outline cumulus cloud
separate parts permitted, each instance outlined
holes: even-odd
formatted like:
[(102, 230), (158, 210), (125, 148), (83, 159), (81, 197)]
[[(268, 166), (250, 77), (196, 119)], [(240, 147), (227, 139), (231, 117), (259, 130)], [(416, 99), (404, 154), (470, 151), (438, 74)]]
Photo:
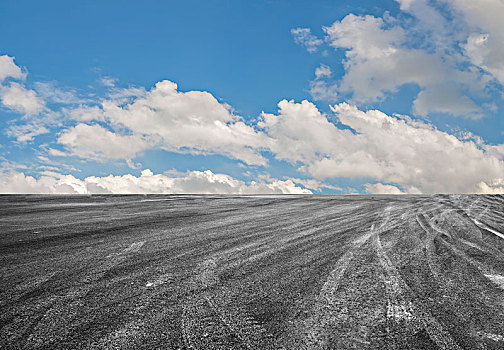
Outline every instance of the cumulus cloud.
[(45, 103), (42, 99), (38, 97), (35, 91), (26, 89), (24, 86), (16, 82), (12, 82), (6, 86), (0, 86), (0, 98), (3, 105), (10, 109), (28, 116), (40, 113), (44, 108)]
[[(108, 143), (99, 143), (85, 141), (93, 138), (90, 127), (80, 124), (66, 131), (57, 141), (66, 146), (76, 155), (84, 157), (90, 154), (107, 158), (122, 158), (128, 158), (137, 153), (147, 145), (158, 147), (167, 151), (196, 154), (222, 154), (249, 164), (260, 165), (266, 164), (266, 160), (260, 153), (261, 149), (266, 149), (270, 141), (268, 137), (247, 124), (239, 117), (233, 114), (230, 107), (221, 103), (209, 93), (200, 91), (179, 92), (175, 83), (168, 81), (162, 81), (149, 91), (134, 97), (132, 101), (125, 103), (123, 97), (107, 99), (103, 101), (101, 110), (94, 108), (81, 109), (68, 113), (79, 120), (106, 120), (113, 128), (129, 130), (133, 135), (127, 137), (118, 135), (112, 131), (105, 132), (95, 125), (93, 129), (101, 139), (115, 140), (113, 152), (109, 151)], [(85, 132), (86, 137), (78, 137)]]
[[(350, 95), (353, 101), (359, 104), (367, 104), (383, 100), (407, 84), (416, 84), (421, 90), (413, 104), (413, 113), (423, 116), (432, 113), (441, 113), (476, 119), (484, 116), (483, 101), (489, 97), (490, 76), (471, 65), (467, 61), (499, 78), (504, 64), (499, 58), (504, 54), (504, 35), (499, 25), (495, 24), (497, 16), (490, 16), (489, 23), (482, 24), (484, 16), (468, 19), (467, 22), (478, 22), (478, 31), (473, 33), (468, 26), (446, 17), (440, 8), (445, 3), (470, 17), (470, 9), (478, 7), (477, 2), (458, 0), (446, 1), (408, 0), (397, 0), (400, 4), (400, 8), (414, 17), (416, 21), (403, 21), (386, 14), (381, 18), (368, 15), (362, 16), (351, 14), (325, 28), (328, 43), (336, 49), (345, 51), (346, 58), (343, 62), (345, 73), (338, 83), (338, 92)], [(331, 87), (335, 84), (321, 83), (317, 79), (310, 84), (320, 94), (324, 87)], [(495, 0), (500, 3), (500, 7), (495, 4), (490, 7), (499, 13), (502, 2)], [(442, 96), (446, 95), (446, 99), (441, 100), (438, 91), (443, 91)], [(490, 39), (493, 35), (494, 40), (490, 45)]]
[[(280, 101), (277, 113), (262, 113), (259, 121), (247, 123), (233, 112), (232, 108), (205, 91), (180, 92), (174, 82), (162, 81), (149, 90), (132, 87), (127, 89), (111, 88), (105, 98), (95, 105), (79, 104), (61, 109), (63, 128), (59, 129), (56, 142), (45, 145), (46, 156), (72, 156), (95, 160), (124, 159), (131, 168), (138, 168), (142, 165), (133, 161), (146, 150), (154, 149), (193, 154), (218, 154), (252, 165), (268, 165), (266, 156), (289, 162), (311, 179), (286, 178), (282, 180), (260, 177), (258, 181), (244, 182), (226, 175), (195, 171), (171, 176), (145, 172), (139, 177), (131, 175), (86, 178), (81, 180), (69, 175), (47, 173), (37, 179), (18, 173), (3, 174), (3, 183), (10, 192), (24, 187), (27, 192), (69, 192), (86, 193), (105, 191), (116, 193), (139, 192), (195, 193), (209, 191), (215, 193), (294, 193), (307, 190), (340, 189), (322, 184), (321, 178), (361, 178), (369, 194), (400, 191), (408, 193), (461, 192), (500, 192), (504, 181), (504, 145), (490, 145), (475, 136), (454, 135), (438, 130), (427, 122), (415, 121), (408, 117), (387, 115), (377, 110), (364, 111), (351, 104), (341, 103), (330, 107), (339, 123), (334, 123), (311, 102)], [(399, 84), (414, 81), (422, 87), (413, 106), (416, 114), (427, 115), (433, 111), (480, 117), (478, 108), (464, 93), (458, 83), (471, 81), (473, 73), (450, 70), (437, 54), (402, 47), (405, 31), (372, 16), (359, 17), (351, 15), (326, 30), (333, 44), (347, 49), (347, 72), (340, 86), (330, 85), (331, 69), (323, 65), (317, 68), (314, 89), (320, 88), (321, 99), (329, 100), (336, 97), (336, 88), (343, 88), (346, 77), (369, 64), (369, 72), (373, 78), (359, 86), (359, 79), (352, 81), (355, 89), (362, 88), (364, 98), (396, 89)], [(13, 124), (4, 131), (21, 142), (29, 141), (38, 135), (49, 132), (49, 126), (57, 123), (49, 117), (50, 109), (35, 91), (27, 89), (23, 84), (8, 80), (0, 85), (0, 96), (5, 106), (23, 113), (26, 124)], [(419, 74), (411, 64), (419, 57), (425, 57), (435, 74)], [(381, 62), (383, 72), (399, 70), (397, 77), (382, 76), (375, 66), (376, 62)], [(442, 78), (458, 76), (460, 80), (448, 79), (442, 83), (436, 73)], [(11, 68), (10, 78), (19, 73)]]
[(315, 101), (326, 101), (332, 103), (336, 102), (338, 99), (338, 86), (333, 83), (329, 83), (323, 79), (331, 77), (332, 72), (329, 66), (323, 64), (316, 68), (315, 73), (316, 79), (310, 82), (310, 93), (312, 97)]
[(289, 181), (290, 179), (293, 183), (302, 185), (303, 186), (308, 189), (316, 191), (322, 191), (323, 189), (327, 189), (339, 191), (342, 191), (343, 189), (337, 186), (335, 186), (329, 185), (315, 179), (306, 179), (292, 178), (288, 178)]
[[(45, 102), (32, 90), (26, 89), (24, 85), (18, 82), (11, 82), (5, 85), (0, 85), (0, 101), (5, 107), (28, 116), (41, 112), (44, 108)], [(21, 70), (21, 68), (14, 63), (14, 57), (3, 55), (0, 58), (0, 84), (6, 79), (11, 78), (18, 80), (24, 80), (26, 77), (26, 73)]]
[(73, 120), (80, 122), (100, 121), (101, 122), (105, 121), (104, 111), (98, 106), (80, 106), (75, 108), (64, 108), (63, 113)]
[(112, 132), (99, 125), (89, 125), (79, 123), (76, 126), (62, 132), (58, 139), (58, 143), (62, 144), (75, 155), (84, 158), (101, 160), (102, 159), (132, 159), (139, 153), (152, 146), (154, 142), (137, 134), (131, 135), (123, 135)]
[(11, 137), (16, 138), (16, 141), (21, 143), (31, 141), (37, 136), (43, 134), (49, 133), (49, 130), (45, 126), (37, 122), (33, 122), (28, 124), (13, 125), (5, 130), (7, 136)]
[(329, 66), (323, 64), (316, 68), (315, 73), (316, 78), (319, 79), (325, 77), (330, 77), (332, 74), (332, 72)]
[(354, 146), (350, 144), (345, 145), (346, 140), (351, 141), (352, 132), (349, 130), (343, 130), (339, 129), (332, 123), (327, 120), (326, 116), (317, 109), (314, 104), (305, 100), (300, 103), (296, 103), (293, 101), (284, 100), (278, 103), (279, 110), (277, 115), (263, 112), (261, 121), (257, 123), (259, 127), (263, 128), (272, 139), (270, 150), (275, 154), (278, 159), (294, 162), (309, 163), (334, 153), (342, 146), (349, 150)]
[(504, 162), (498, 151), (502, 146), (488, 146), (481, 142), (477, 144), (472, 140), (460, 139), (450, 134), (439, 130), (429, 124), (404, 117), (389, 116), (377, 110), (363, 111), (345, 102), (332, 107), (340, 122), (349, 128), (339, 129), (309, 101), (299, 103), (284, 100), (280, 102), (278, 114), (263, 114), (263, 119), (259, 124), (274, 141), (271, 150), (277, 158), (301, 165), (300, 169), (319, 179), (330, 178), (363, 178), (400, 186), (408, 193), (471, 192), (482, 192), (481, 182), (492, 188), (500, 188), (494, 185), (504, 178)]
[(467, 55), (475, 65), (487, 71), (491, 74), (502, 84), (504, 84), (504, 62), (501, 57), (504, 57), (504, 32), (502, 26), (504, 15), (504, 2), (500, 0), (486, 0), (482, 1), (466, 0), (443, 0), (442, 3), (448, 4), (457, 13), (459, 13), (468, 25), (468, 32), (466, 42), (462, 45)]
[(403, 190), (402, 192), (398, 187), (392, 185), (388, 185), (380, 183), (377, 183), (373, 184), (365, 184), (365, 188), (366, 192), (373, 194), (404, 194)]
[(473, 119), (478, 119), (484, 116), (480, 108), (469, 98), (461, 94), (460, 90), (455, 85), (445, 84), (441, 84), (432, 87), (428, 87), (419, 93), (413, 104), (413, 112), (418, 115), (426, 117), (430, 112), (439, 112), (443, 113), (469, 117)]
[(71, 193), (87, 194), (92, 193), (112, 193), (125, 194), (129, 193), (200, 194), (308, 194), (312, 191), (297, 186), (290, 180), (269, 179), (269, 181), (254, 181), (247, 183), (224, 174), (216, 174), (210, 171), (191, 171), (181, 175), (173, 177), (161, 174), (155, 174), (147, 169), (142, 171), (140, 176), (129, 175), (98, 177), (93, 176), (80, 180), (71, 175), (63, 175), (53, 172), (49, 172), (37, 179), (31, 176), (27, 176), (21, 172), (13, 172), (1, 174), (0, 179), (0, 193), (50, 193), (54, 194)]
[(312, 97), (315, 101), (326, 101), (332, 103), (336, 102), (339, 98), (338, 93), (338, 88), (337, 84), (330, 83), (317, 79), (310, 82), (310, 93)]
[(0, 83), (7, 78), (22, 79), (26, 78), (26, 73), (21, 70), (21, 68), (14, 63), (14, 57), (6, 55), (0, 55)]
[(316, 52), (321, 44), (323, 44), (323, 40), (318, 38), (311, 33), (311, 29), (307, 28), (295, 28), (291, 29), (291, 33), (294, 37), (295, 42), (301, 45), (306, 47), (307, 51), (311, 53)]
[[(3, 107), (9, 110), (23, 115), (23, 123), (10, 123), (12, 124), (3, 130), (8, 136), (16, 138), (17, 142), (22, 143), (33, 140), (37, 136), (49, 132), (48, 126), (52, 121), (51, 112), (47, 109), (45, 100), (33, 90), (26, 88), (24, 83), (27, 73), (15, 64), (13, 57), (5, 55), (0, 57), (0, 102)], [(5, 79), (10, 78), (19, 81), (10, 81)]]

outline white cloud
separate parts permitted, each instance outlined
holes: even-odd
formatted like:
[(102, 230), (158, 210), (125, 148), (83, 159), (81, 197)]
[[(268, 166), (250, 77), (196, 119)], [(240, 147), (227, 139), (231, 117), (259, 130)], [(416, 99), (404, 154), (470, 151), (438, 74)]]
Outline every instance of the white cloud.
[(504, 55), (504, 33), (503, 29), (504, 7), (504, 2), (501, 0), (484, 0), (480, 1), (470, 0), (444, 0), (441, 2), (449, 4), (455, 12), (460, 13), (468, 25), (467, 30), (471, 32), (467, 35), (466, 42), (463, 47), (467, 56), (471, 59), (472, 63), (491, 73), (501, 84), (504, 84), (504, 62), (502, 58)]
[[(333, 48), (346, 50), (346, 59), (344, 63), (345, 73), (339, 84), (339, 92), (351, 94), (354, 101), (358, 103), (368, 103), (382, 100), (406, 84), (416, 84), (421, 90), (420, 94), (414, 102), (414, 112), (424, 115), (433, 112), (443, 113), (470, 118), (481, 117), (484, 112), (473, 101), (473, 94), (479, 97), (486, 96), (485, 88), (489, 79), (474, 69), (460, 69), (463, 60), (461, 55), (453, 52), (451, 48), (455, 39), (447, 36), (452, 33), (444, 25), (445, 21), (437, 20), (441, 15), (424, 1), (416, 1), (402, 2), (402, 9), (410, 11), (419, 17), (423, 26), (404, 28), (398, 24), (398, 20), (386, 16), (388, 23), (381, 18), (370, 16), (357, 16), (352, 14), (324, 29), (328, 36), (328, 40)], [(429, 102), (425, 95), (432, 96), (447, 86), (449, 87), (448, 101)], [(418, 39), (418, 31), (431, 40), (424, 40), (420, 43), (413, 41)], [(440, 38), (434, 41), (433, 29)], [(433, 26), (432, 21), (439, 24), (439, 28)], [(441, 38), (446, 38), (445, 43)]]
[(297, 186), (290, 180), (269, 179), (271, 181), (253, 181), (248, 184), (224, 174), (215, 174), (210, 171), (192, 171), (175, 177), (159, 174), (154, 174), (149, 169), (141, 171), (141, 176), (130, 175), (98, 177), (92, 176), (81, 180), (69, 175), (63, 175), (49, 171), (38, 179), (19, 172), (4, 173), (0, 177), (0, 193), (78, 193), (82, 194), (95, 193), (117, 193), (121, 194), (132, 193), (177, 193), (190, 194), (194, 193), (205, 194), (310, 194), (309, 190)]
[(397, 187), (392, 185), (388, 185), (380, 183), (377, 183), (373, 184), (365, 184), (365, 186), (366, 192), (374, 194), (403, 194), (406, 193), (402, 191)]
[(26, 77), (26, 73), (23, 72), (20, 67), (17, 66), (14, 62), (14, 57), (6, 55), (2, 55), (0, 58), (0, 83), (5, 79), (10, 77), (16, 79), (23, 79)]
[(80, 106), (76, 108), (64, 108), (63, 113), (67, 115), (72, 119), (80, 122), (99, 121), (105, 121), (104, 111), (98, 106)]
[(477, 193), (496, 194), (504, 194), (504, 182), (503, 178), (498, 180), (494, 181), (490, 184), (488, 184), (482, 181), (483, 182), (478, 183), (477, 188)]
[(294, 37), (295, 42), (301, 45), (306, 47), (307, 51), (311, 53), (316, 52), (319, 45), (323, 44), (323, 40), (322, 40), (311, 34), (311, 30), (308, 28), (295, 28), (291, 29), (291, 33)]
[(51, 148), (48, 150), (48, 154), (53, 156), (64, 157), (70, 155), (60, 150)]
[[(44, 110), (45, 104), (44, 100), (37, 95), (35, 91), (27, 89), (23, 84), (16, 82), (11, 82), (6, 85), (0, 85), (0, 100), (3, 106), (14, 111), (24, 114), (25, 116), (29, 116), (37, 114)], [(20, 80), (25, 80), (27, 73), (22, 71), (14, 62), (14, 57), (4, 55), (0, 57), (0, 84), (7, 78), (12, 78)]]
[(99, 81), (100, 81), (100, 83), (106, 87), (115, 87), (115, 85), (118, 79), (112, 77), (106, 76), (105, 77), (101, 77)]
[(322, 64), (320, 66), (316, 68), (315, 73), (316, 78), (319, 79), (325, 77), (330, 77), (332, 74), (332, 72), (329, 66)]
[[(219, 154), (252, 165), (266, 165), (267, 161), (263, 153), (291, 163), (315, 179), (288, 178), (281, 180), (266, 178), (247, 183), (222, 174), (207, 172), (191, 172), (175, 176), (146, 174), (139, 177), (131, 175), (90, 178), (84, 180), (47, 173), (38, 180), (16, 174), (7, 183), (17, 188), (15, 184), (26, 182), (29, 188), (47, 191), (133, 191), (206, 191), (205, 187), (224, 193), (280, 192), (299, 191), (300, 185), (310, 189), (332, 188), (319, 181), (326, 178), (363, 178), (368, 192), (395, 191), (392, 187), (408, 193), (425, 192), (493, 192), (502, 190), (504, 167), (504, 145), (489, 145), (474, 136), (457, 136), (442, 132), (426, 122), (414, 121), (407, 117), (390, 116), (376, 110), (363, 111), (350, 104), (342, 103), (331, 107), (343, 128), (332, 122), (310, 102), (280, 101), (277, 114), (262, 113), (260, 122), (247, 124), (226, 105), (207, 92), (197, 91), (179, 92), (176, 83), (161, 81), (148, 91), (142, 88), (110, 89), (109, 95), (97, 106), (82, 105), (62, 110), (65, 129), (59, 132), (57, 141), (62, 150), (55, 149), (53, 144), (46, 145), (45, 154), (56, 156), (76, 156), (86, 159), (124, 159), (131, 168), (141, 167), (141, 163), (132, 162), (143, 152), (150, 149), (162, 149), (173, 152), (197, 154)], [(373, 83), (367, 82), (362, 85), (365, 96), (373, 91), (379, 94), (396, 88), (398, 83), (416, 81), (422, 88), (414, 104), (415, 113), (423, 116), (435, 110), (479, 118), (479, 110), (466, 95), (458, 83), (472, 81), (472, 73), (451, 71), (437, 55), (398, 46), (405, 34), (401, 28), (390, 27), (383, 20), (372, 17), (347, 16), (341, 23), (327, 30), (337, 44), (347, 48), (348, 68), (346, 76), (354, 73), (353, 65), (372, 64), (371, 76), (380, 78)], [(16, 82), (9, 82), (7, 86), (1, 84), (2, 103), (25, 114), (26, 125), (13, 124), (4, 131), (21, 142), (30, 141), (37, 135), (49, 132), (48, 127), (60, 124), (50, 116), (51, 112), (35, 92)], [(415, 56), (410, 63), (421, 57), (431, 58), (432, 70), (443, 78), (457, 76), (459, 80), (448, 79), (442, 82), (431, 73), (423, 75), (408, 64), (398, 65), (403, 59), (409, 62), (409, 55)], [(314, 82), (321, 83), (321, 92), (332, 91), (332, 98), (336, 97), (336, 85), (330, 86), (326, 80), (331, 74), (330, 67), (322, 65), (318, 68)], [(382, 67), (385, 72), (398, 69), (398, 76), (390, 78), (380, 73), (375, 66), (377, 62), (392, 67)], [(370, 38), (358, 31), (369, 31)], [(330, 101), (330, 95), (322, 97)]]
[(48, 102), (52, 102), (62, 104), (75, 104), (80, 103), (89, 102), (89, 99), (79, 97), (77, 91), (73, 89), (66, 88), (66, 89), (59, 88), (56, 83), (52, 82), (35, 82), (34, 87), (41, 99)]
[(310, 93), (312, 97), (315, 101), (326, 101), (332, 103), (336, 102), (338, 99), (338, 86), (335, 84), (326, 82), (322, 79), (328, 78), (333, 74), (329, 66), (323, 64), (316, 68), (315, 73), (316, 79), (310, 82)]
[[(263, 113), (262, 119), (258, 124), (273, 140), (270, 149), (275, 154), (278, 159), (294, 162), (311, 163), (312, 161), (334, 153), (340, 146), (345, 144), (345, 140), (351, 141), (350, 137), (352, 134), (350, 130), (340, 130), (332, 123), (327, 120), (326, 116), (319, 112), (315, 105), (305, 100), (300, 103), (296, 103), (293, 101), (284, 100), (278, 103), (279, 110), (278, 115)], [(349, 143), (347, 147), (353, 147)]]
[(263, 120), (258, 124), (274, 139), (271, 150), (277, 158), (300, 164), (300, 168), (316, 178), (368, 178), (377, 181), (400, 186), (410, 193), (423, 192), (427, 193), (450, 192), (454, 193), (482, 191), (481, 182), (491, 187), (504, 178), (504, 162), (499, 152), (501, 146), (490, 146), (483, 143), (477, 144), (471, 140), (464, 140), (436, 129), (432, 125), (402, 117), (391, 117), (377, 110), (363, 111), (354, 106), (343, 103), (332, 107), (341, 123), (355, 130), (339, 129), (333, 124), (312, 104), (306, 101), (299, 103), (285, 101), (279, 102), (279, 115), (263, 114)]
[(310, 94), (315, 101), (326, 101), (332, 103), (336, 102), (338, 99), (338, 86), (335, 84), (328, 83), (325, 81), (318, 80), (314, 80), (310, 82)]
[(462, 95), (456, 86), (448, 84), (444, 85), (435, 85), (437, 86), (428, 87), (419, 93), (413, 104), (413, 110), (415, 114), (422, 116), (426, 116), (431, 112), (438, 112), (460, 116), (464, 116), (471, 119), (478, 119), (484, 116), (483, 115), (481, 110), (469, 97)]
[[(105, 120), (115, 129), (127, 129), (133, 134), (126, 139), (112, 132), (106, 132), (107, 138), (116, 140), (113, 152), (109, 150), (110, 146), (105, 143), (96, 143), (91, 134), (90, 129), (81, 124), (78, 130), (70, 129), (65, 132), (65, 137), (60, 137), (59, 142), (67, 146), (78, 156), (85, 157), (91, 154), (108, 158), (127, 158), (147, 147), (158, 147), (168, 151), (197, 154), (222, 154), (249, 164), (264, 165), (267, 161), (260, 153), (261, 149), (266, 149), (270, 141), (267, 136), (248, 125), (232, 113), (230, 107), (217, 101), (210, 93), (198, 91), (179, 92), (175, 83), (168, 81), (161, 81), (148, 92), (143, 92), (131, 101), (126, 102), (120, 93), (118, 99), (111, 98), (102, 102), (102, 112), (94, 108), (81, 109), (66, 112), (77, 119), (84, 120), (88, 119)], [(88, 131), (86, 137), (77, 136), (86, 130)], [(100, 132), (99, 128), (95, 126), (93, 130)], [(103, 131), (98, 135), (103, 138)], [(128, 88), (128, 95), (132, 94)]]
[(303, 186), (308, 189), (316, 191), (322, 191), (322, 189), (329, 189), (338, 191), (342, 191), (342, 188), (322, 183), (323, 182), (313, 179), (306, 179), (292, 178), (288, 178), (289, 181), (290, 179), (293, 183), (302, 185)]
[(33, 123), (24, 124), (16, 125), (12, 125), (5, 130), (7, 136), (15, 138), (17, 142), (24, 142), (33, 141), (34, 137), (43, 134), (49, 133), (49, 130), (43, 125), (34, 121)]
[(84, 158), (99, 159), (130, 159), (136, 157), (137, 154), (153, 146), (155, 142), (137, 134), (131, 135), (121, 135), (110, 131), (99, 125), (93, 125), (80, 124), (62, 132), (58, 139), (58, 143), (62, 144), (75, 155)]
[(0, 97), (2, 104), (8, 108), (28, 116), (36, 114), (40, 112), (44, 109), (45, 104), (43, 100), (38, 97), (36, 93), (32, 90), (27, 90), (24, 86), (20, 84), (15, 82), (11, 82), (8, 86), (0, 86)]

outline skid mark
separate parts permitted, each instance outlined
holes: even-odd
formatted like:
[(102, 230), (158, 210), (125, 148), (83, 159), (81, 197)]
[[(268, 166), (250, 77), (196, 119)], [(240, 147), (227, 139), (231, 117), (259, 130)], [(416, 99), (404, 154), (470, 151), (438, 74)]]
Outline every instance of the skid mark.
[[(351, 243), (346, 253), (342, 255), (329, 275), (326, 281), (322, 287), (314, 307), (314, 314), (304, 322), (303, 327), (306, 331), (305, 345), (310, 349), (321, 349), (326, 347), (328, 337), (327, 333), (337, 321), (337, 316), (340, 306), (337, 302), (337, 292), (342, 278), (345, 272), (348, 268), (357, 251), (371, 238), (375, 230), (375, 224), (373, 224), (370, 231), (366, 234), (360, 237)], [(356, 341), (365, 340), (366, 332), (358, 339), (353, 339)]]
[(464, 243), (466, 245), (479, 250), (482, 251), (486, 252), (489, 250), (484, 248), (472, 242), (466, 240), (462, 238), (459, 238), (460, 242)]
[[(373, 242), (376, 248), (376, 252), (383, 270), (381, 277), (384, 283), (388, 297), (387, 304), (387, 317), (392, 320), (411, 323), (411, 328), (417, 330), (422, 328), (426, 330), (430, 337), (440, 349), (461, 349), (448, 332), (444, 330), (443, 326), (420, 304), (414, 299), (413, 294), (387, 255), (381, 244), (379, 232), (374, 237)], [(428, 235), (432, 231), (427, 231)]]
[(398, 273), (383, 249), (378, 232), (374, 236), (373, 242), (375, 245), (380, 264), (383, 268), (383, 272), (381, 276), (384, 283), (388, 298), (387, 303), (387, 317), (397, 320), (409, 320), (413, 319), (413, 305), (410, 301), (406, 300), (405, 293), (403, 289), (404, 282)]
[(231, 293), (224, 287), (219, 287), (220, 280), (216, 271), (217, 267), (216, 259), (212, 258), (204, 261), (197, 266), (193, 283), (194, 293), (186, 302), (183, 307), (181, 326), (184, 343), (188, 349), (213, 349), (217, 348), (250, 349), (256, 349), (263, 348), (272, 337), (267, 332), (254, 318), (250, 316), (243, 306), (235, 306), (229, 303)]
[[(264, 258), (275, 253), (276, 252), (285, 248), (290, 242), (319, 233), (321, 233), (320, 238), (332, 234), (331, 230), (329, 229), (330, 225), (323, 225), (325, 226), (314, 227), (302, 229), (292, 234), (286, 235), (279, 239), (274, 240), (268, 236), (268, 241), (259, 242), (262, 244), (256, 244), (257, 248), (250, 256), (245, 259), (241, 260), (237, 265), (249, 264)], [(259, 249), (262, 247), (268, 248), (264, 250)]]
[[(305, 337), (303, 341), (306, 347), (310, 349), (323, 349), (327, 347), (331, 332), (336, 328), (338, 323), (345, 319), (348, 312), (344, 306), (342, 310), (341, 300), (339, 300), (338, 291), (342, 278), (357, 254), (365, 243), (379, 231), (383, 230), (388, 224), (390, 220), (390, 212), (392, 208), (389, 206), (379, 215), (379, 228), (376, 227), (378, 223), (373, 223), (368, 233), (361, 236), (350, 244), (345, 254), (340, 257), (321, 289), (313, 310), (313, 315), (304, 321), (301, 327), (304, 331)], [(351, 341), (365, 345), (370, 343), (365, 339), (367, 338), (368, 330), (363, 328), (355, 331), (355, 336)]]
[(492, 233), (503, 239), (504, 239), (504, 234), (501, 233), (489, 227), (483, 223), (476, 219), (471, 218), (475, 225)]
[(421, 213), (416, 215), (416, 220), (419, 225), (426, 234), (426, 236), (423, 240), (424, 242), (425, 254), (427, 263), (431, 272), (437, 281), (441, 274), (441, 272), (438, 266), (436, 259), (434, 240), (435, 237), (438, 232), (434, 231), (423, 214)]
[[(443, 236), (445, 236), (451, 239), (453, 238), (449, 232), (438, 227), (434, 222), (436, 218), (435, 216), (428, 221), (427, 222), (428, 224), (431, 228), (433, 230), (437, 233)], [(444, 213), (440, 214), (443, 215)]]
[(504, 289), (504, 276), (496, 274), (484, 274), (485, 278), (486, 277), (501, 288)]
[[(27, 341), (27, 346), (32, 347), (46, 337), (50, 336), (56, 339), (62, 338), (66, 335), (64, 330), (69, 331), (66, 327), (67, 323), (75, 319), (85, 303), (84, 297), (100, 284), (100, 280), (104, 278), (109, 271), (128, 259), (130, 253), (138, 252), (145, 243), (145, 241), (140, 241), (132, 244), (120, 253), (109, 256), (79, 280), (79, 284), (69, 288), (64, 295), (59, 295), (55, 296), (55, 300), (48, 308), (33, 327), (33, 331)], [(113, 255), (114, 259), (110, 259)]]
[(41, 276), (26, 280), (26, 281), (14, 287), (14, 293), (15, 297), (9, 300), (5, 299), (0, 299), (0, 307), (6, 305), (15, 303), (33, 298), (37, 298), (45, 293), (46, 289), (53, 279), (54, 276), (56, 276), (57, 272), (51, 272)]
[[(451, 238), (452, 238), (451, 234), (446, 231), (441, 229), (434, 224), (435, 217), (434, 217), (429, 220), (428, 220), (424, 214), (425, 213), (421, 213), (416, 216), (416, 220), (423, 230), (427, 233), (429, 240), (432, 240), (437, 234)], [(443, 213), (441, 215), (445, 213), (443, 211)]]

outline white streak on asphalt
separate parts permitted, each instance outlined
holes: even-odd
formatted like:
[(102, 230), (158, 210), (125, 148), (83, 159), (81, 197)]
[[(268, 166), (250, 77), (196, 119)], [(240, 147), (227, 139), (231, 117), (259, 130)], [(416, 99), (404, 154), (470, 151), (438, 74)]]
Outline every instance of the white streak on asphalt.
[(133, 253), (137, 253), (146, 242), (144, 241), (138, 241), (140, 242), (135, 242), (133, 243), (127, 248), (122, 251), (122, 254)]
[(504, 289), (504, 276), (495, 274), (485, 274), (485, 278), (486, 277), (492, 281), (493, 283), (497, 284), (500, 288)]
[(497, 342), (500, 341), (504, 341), (504, 336), (491, 333), (484, 333), (481, 335), (485, 336), (485, 337)]
[(146, 287), (156, 287), (160, 285), (164, 284), (172, 280), (173, 278), (172, 274), (164, 274), (166, 275), (159, 276), (156, 280), (147, 282), (146, 285)]
[(147, 241), (138, 241), (140, 242), (135, 242), (131, 244), (131, 245), (120, 252), (116, 253), (113, 253), (107, 256), (107, 258), (117, 257), (123, 255), (125, 255), (131, 253), (137, 253), (146, 242)]
[(470, 219), (479, 227), (493, 233), (503, 239), (504, 239), (504, 234), (501, 233), (489, 227), (483, 223), (475, 219)]

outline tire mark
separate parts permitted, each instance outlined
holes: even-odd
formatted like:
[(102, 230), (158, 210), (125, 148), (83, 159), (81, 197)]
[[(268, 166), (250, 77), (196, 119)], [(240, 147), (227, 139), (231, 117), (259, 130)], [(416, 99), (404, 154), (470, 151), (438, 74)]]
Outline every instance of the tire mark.
[(504, 289), (504, 276), (496, 274), (485, 274), (483, 275), (502, 289)]
[[(453, 239), (449, 233), (434, 226), (431, 220), (427, 221), (423, 215), (420, 213), (417, 217), (417, 221), (425, 232), (429, 235), (429, 240), (426, 244), (430, 244), (430, 249), (426, 249), (429, 252), (428, 261), (430, 268), (434, 272), (432, 264), (434, 244), (433, 241), (437, 233), (443, 236)], [(443, 240), (445, 246), (454, 254), (461, 257), (461, 258), (481, 272), (484, 276), (491, 275), (500, 276), (488, 263), (484, 264), (472, 258), (466, 253), (452, 244), (449, 244)], [(460, 241), (465, 244), (487, 253), (490, 249), (486, 249), (466, 240), (459, 238)], [(436, 271), (436, 272), (439, 277), (440, 272)], [(474, 220), (470, 216), (469, 219)], [(496, 259), (501, 263), (500, 259)]]
[(383, 249), (379, 235), (377, 231), (373, 237), (373, 240), (379, 260), (379, 262), (383, 269), (381, 277), (385, 286), (387, 297), (387, 317), (395, 319), (396, 321), (403, 320), (410, 321), (413, 317), (413, 304), (405, 298), (405, 293), (403, 290), (404, 282)]
[[(107, 256), (105, 260), (94, 270), (88, 273), (80, 280), (78, 285), (74, 286), (70, 286), (68, 291), (63, 295), (58, 295), (54, 297), (51, 304), (33, 326), (32, 331), (27, 340), (26, 347), (32, 347), (39, 343), (43, 343), (46, 338), (62, 339), (66, 336), (66, 332), (70, 331), (66, 325), (77, 317), (79, 311), (85, 304), (85, 298), (100, 282), (108, 272), (129, 258), (132, 254), (137, 253), (146, 242), (143, 241), (133, 243), (119, 253)], [(116, 257), (113, 259), (109, 258)]]
[(325, 330), (334, 322), (332, 314), (335, 308), (335, 294), (339, 287), (341, 280), (351, 261), (355, 255), (355, 251), (359, 249), (364, 243), (368, 241), (373, 234), (374, 228), (374, 223), (370, 232), (364, 235), (353, 242), (348, 250), (339, 260), (322, 287), (315, 306), (315, 315), (311, 317), (306, 321), (304, 327), (308, 330), (305, 342), (310, 349), (323, 349), (326, 343), (326, 338)]
[(220, 281), (216, 271), (217, 265), (215, 259), (207, 259), (198, 265), (195, 270), (195, 276), (192, 282), (193, 295), (189, 297), (183, 307), (181, 326), (184, 344), (190, 349), (232, 348), (237, 349), (255, 349), (264, 348), (272, 337), (267, 332), (254, 318), (250, 316), (243, 306), (234, 306), (227, 300), (230, 293), (225, 287), (217, 288)]
[(490, 227), (476, 219), (474, 219), (470, 217), (470, 218), (474, 224), (480, 228), (490, 232), (503, 239), (504, 239), (504, 234)]
[[(341, 281), (350, 264), (363, 245), (380, 230), (390, 221), (390, 206), (379, 215), (378, 221), (382, 221), (378, 230), (374, 222), (369, 231), (349, 244), (347, 251), (341, 256), (322, 287), (314, 307), (314, 314), (303, 322), (302, 328), (304, 329), (305, 337), (302, 341), (307, 349), (323, 349), (327, 347), (328, 338), (328, 334), (338, 321), (336, 315), (341, 312), (338, 297), (336, 294), (340, 286)], [(353, 341), (362, 344), (370, 343), (365, 339), (368, 331), (362, 330), (362, 332), (357, 332), (358, 336), (353, 338)]]
[(434, 240), (438, 234), (444, 234), (444, 232), (437, 231), (433, 229), (429, 222), (426, 218), (423, 213), (421, 213), (416, 215), (416, 220), (422, 230), (426, 233), (426, 237), (423, 239), (426, 259), (429, 269), (434, 276), (437, 281), (442, 273), (438, 267), (436, 259)]
[(383, 247), (379, 236), (380, 232), (377, 232), (374, 236), (373, 242), (375, 246), (379, 261), (383, 269), (382, 277), (384, 282), (388, 297), (387, 304), (387, 316), (394, 321), (398, 321), (410, 323), (411, 330), (416, 331), (420, 328), (425, 329), (431, 338), (440, 349), (461, 349), (448, 332), (444, 330), (443, 326), (428, 312), (416, 298), (391, 261)]

